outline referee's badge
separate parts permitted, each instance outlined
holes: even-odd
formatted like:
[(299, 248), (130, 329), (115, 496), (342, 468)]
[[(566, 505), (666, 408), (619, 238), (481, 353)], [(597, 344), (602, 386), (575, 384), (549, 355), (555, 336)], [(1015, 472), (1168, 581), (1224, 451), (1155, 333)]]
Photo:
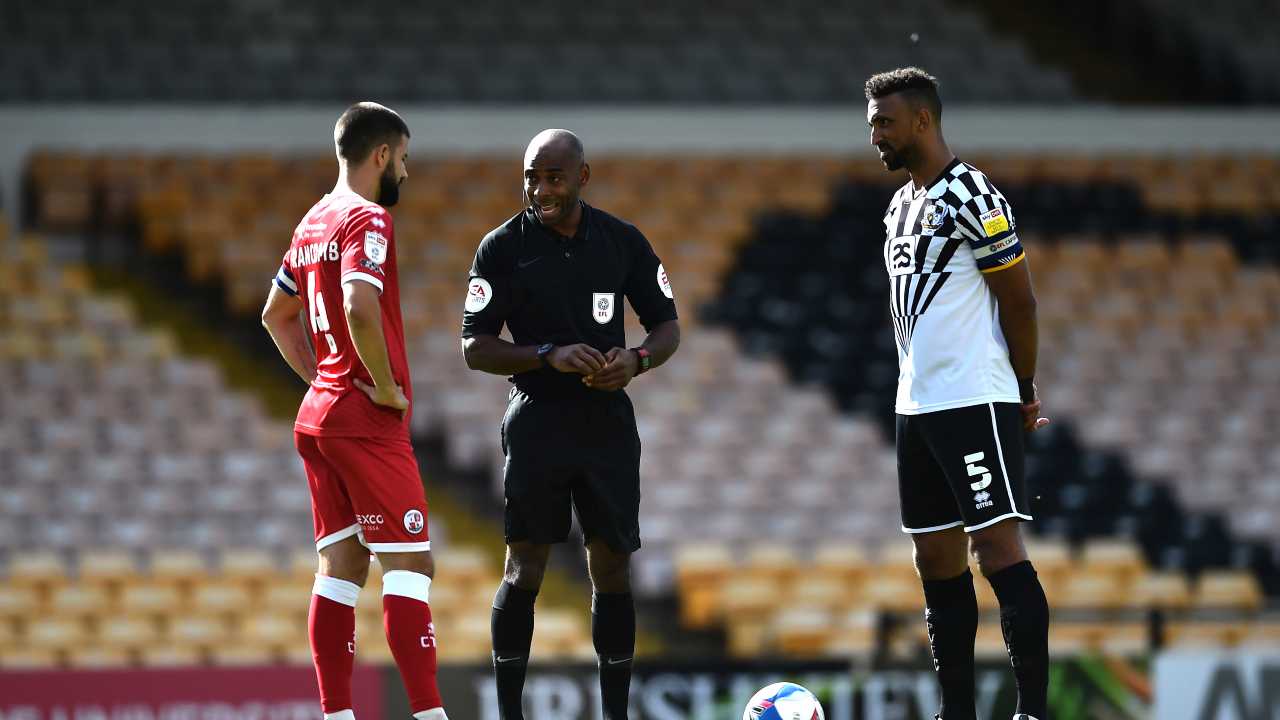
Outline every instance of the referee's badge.
[(592, 308), (593, 317), (598, 324), (606, 324), (612, 320), (614, 314), (615, 298), (615, 293), (598, 293), (593, 293)]

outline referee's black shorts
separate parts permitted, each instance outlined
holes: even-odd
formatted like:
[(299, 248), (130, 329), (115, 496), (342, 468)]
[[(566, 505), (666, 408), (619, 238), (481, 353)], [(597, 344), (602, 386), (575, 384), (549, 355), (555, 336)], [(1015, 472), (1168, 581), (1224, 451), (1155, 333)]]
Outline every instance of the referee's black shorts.
[(1019, 405), (1012, 403), (989, 403), (916, 415), (897, 415), (896, 437), (902, 528), (907, 533), (925, 533), (960, 526), (968, 533), (1010, 518), (1031, 520), (1024, 476), (1024, 454), (1022, 420)]
[(505, 533), (507, 542), (559, 543), (567, 540), (571, 527), (571, 507), (576, 513), (587, 543), (598, 537), (620, 554), (639, 550), (639, 482), (640, 442), (632, 403), (626, 393), (594, 391), (578, 398), (562, 400), (530, 395), (513, 387), (502, 427), (502, 445), (504, 453)]

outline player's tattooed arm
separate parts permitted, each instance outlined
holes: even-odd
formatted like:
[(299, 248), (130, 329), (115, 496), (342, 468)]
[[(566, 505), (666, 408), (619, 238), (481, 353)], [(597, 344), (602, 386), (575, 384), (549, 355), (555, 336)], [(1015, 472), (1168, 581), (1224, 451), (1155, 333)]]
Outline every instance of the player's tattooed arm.
[(273, 284), (261, 316), (262, 324), (272, 338), (281, 355), (298, 376), (309, 385), (316, 375), (316, 361), (314, 352), (308, 341), (307, 332), (300, 315), (303, 310), (302, 300), (283, 291)]

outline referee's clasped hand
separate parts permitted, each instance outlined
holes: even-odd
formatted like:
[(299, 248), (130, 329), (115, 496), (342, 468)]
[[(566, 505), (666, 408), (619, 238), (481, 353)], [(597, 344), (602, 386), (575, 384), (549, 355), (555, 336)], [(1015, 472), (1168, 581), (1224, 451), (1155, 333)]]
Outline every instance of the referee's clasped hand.
[(353, 378), (353, 384), (370, 398), (377, 405), (398, 411), (402, 417), (409, 407), (409, 402), (402, 389), (399, 385), (395, 384), (388, 386), (371, 386), (357, 378)]
[(1033, 387), (1033, 398), (1031, 402), (1020, 405), (1024, 423), (1024, 429), (1028, 432), (1034, 431), (1049, 425), (1051, 421), (1049, 418), (1041, 416), (1042, 404), (1038, 394), (1038, 388)]
[(547, 363), (558, 371), (568, 373), (577, 373), (585, 376), (593, 374), (604, 368), (608, 363), (606, 356), (592, 346), (582, 343), (557, 347), (547, 355)]
[(615, 347), (608, 351), (604, 356), (607, 361), (606, 365), (602, 370), (584, 377), (582, 382), (593, 389), (605, 391), (615, 391), (627, 386), (638, 370), (638, 359), (635, 352), (622, 348)]

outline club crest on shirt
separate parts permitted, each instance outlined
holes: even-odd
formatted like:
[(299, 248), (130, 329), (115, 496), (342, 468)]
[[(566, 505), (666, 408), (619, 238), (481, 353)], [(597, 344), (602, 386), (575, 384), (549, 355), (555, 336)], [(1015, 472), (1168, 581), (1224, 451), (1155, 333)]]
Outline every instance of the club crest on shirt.
[(930, 231), (934, 231), (941, 227), (947, 216), (947, 211), (945, 203), (940, 200), (928, 201), (921, 217), (921, 225), (923, 230)]
[(592, 315), (595, 321), (600, 324), (607, 324), (614, 317), (615, 293), (593, 293), (592, 306)]
[(375, 263), (380, 265), (385, 262), (387, 255), (387, 239), (380, 232), (374, 231), (366, 231), (364, 239), (364, 253), (367, 258)]

